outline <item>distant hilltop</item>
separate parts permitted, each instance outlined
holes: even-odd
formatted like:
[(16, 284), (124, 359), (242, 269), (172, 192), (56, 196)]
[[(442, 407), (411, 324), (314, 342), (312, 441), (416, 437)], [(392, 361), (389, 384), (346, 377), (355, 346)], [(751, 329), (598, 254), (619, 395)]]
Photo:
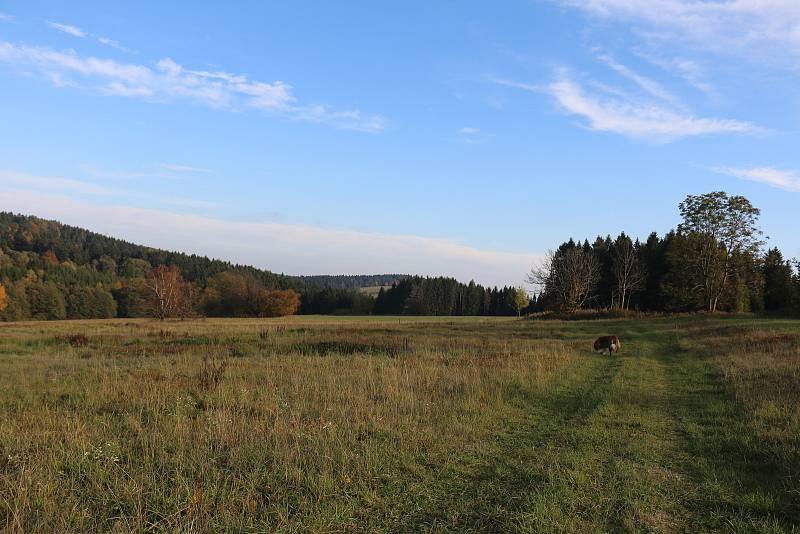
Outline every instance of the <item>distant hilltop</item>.
[[(309, 287), (351, 289), (392, 285), (410, 276), (399, 274), (351, 275), (325, 275), (295, 276), (275, 273), (269, 270), (193, 254), (148, 247), (59, 222), (28, 215), (0, 212), (0, 251), (32, 253), (62, 262), (69, 261), (77, 266), (90, 265), (101, 271), (108, 271), (110, 259), (114, 261), (117, 271), (130, 260), (144, 260), (151, 265), (176, 264), (188, 281), (204, 283), (208, 277), (223, 271), (238, 271), (253, 275), (269, 287), (289, 288), (299, 290)], [(132, 277), (137, 273), (125, 273), (124, 269), (118, 275)]]

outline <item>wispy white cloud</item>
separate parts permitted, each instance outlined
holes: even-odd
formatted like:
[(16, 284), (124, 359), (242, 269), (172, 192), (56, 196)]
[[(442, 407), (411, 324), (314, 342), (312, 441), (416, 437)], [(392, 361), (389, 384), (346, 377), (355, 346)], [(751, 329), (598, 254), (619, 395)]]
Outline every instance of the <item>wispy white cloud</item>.
[(13, 22), (15, 21), (15, 17), (11, 15), (6, 13), (0, 12), (0, 21), (7, 22)]
[(632, 69), (618, 62), (608, 54), (602, 54), (597, 58), (616, 72), (622, 76), (632, 81), (649, 95), (678, 106), (680, 102), (678, 98), (663, 87), (657, 82), (649, 78), (638, 73)]
[(98, 42), (105, 45), (116, 49), (123, 52), (135, 55), (136, 51), (121, 45), (117, 40), (111, 39), (107, 37), (101, 36), (97, 36), (96, 38)]
[(514, 88), (520, 89), (532, 92), (541, 92), (547, 89), (545, 88), (547, 87), (534, 84), (524, 83), (506, 79), (502, 78), (491, 78), (490, 81), (499, 85)]
[(204, 168), (185, 165), (166, 163), (162, 163), (158, 166), (164, 169), (170, 171), (182, 173), (211, 173), (212, 171), (208, 169)]
[(101, 94), (141, 99), (152, 102), (162, 102), (185, 99), (218, 109), (237, 110), (252, 108), (280, 114), (296, 120), (328, 124), (341, 129), (378, 133), (386, 127), (386, 120), (378, 114), (367, 115), (358, 110), (336, 110), (320, 104), (300, 104), (290, 85), (281, 81), (265, 82), (249, 79), (246, 75), (187, 69), (170, 58), (161, 59), (152, 67), (140, 64), (118, 62), (114, 60), (81, 56), (73, 51), (60, 52), (45, 47), (18, 45), (0, 41), (0, 61), (40, 73), (50, 81), (59, 80), (56, 86), (77, 85), (97, 92)]
[[(497, 83), (538, 93), (545, 93), (553, 96), (562, 110), (585, 119), (587, 127), (592, 130), (616, 133), (630, 138), (659, 143), (665, 143), (688, 137), (712, 134), (741, 133), (753, 134), (764, 133), (764, 129), (747, 122), (729, 119), (697, 117), (686, 111), (651, 101), (641, 100), (631, 96), (623, 91), (612, 90), (591, 94), (587, 92), (583, 86), (571, 79), (565, 68), (558, 71), (556, 81), (544, 86), (534, 85), (503, 80)], [(595, 84), (595, 87), (602, 88), (603, 84)]]
[(459, 133), (463, 135), (474, 135), (479, 134), (481, 130), (479, 128), (473, 127), (463, 127), (459, 129)]
[(733, 176), (742, 179), (763, 183), (773, 187), (792, 192), (800, 192), (800, 172), (793, 170), (780, 169), (773, 167), (768, 166), (764, 167), (737, 168), (733, 167), (713, 167), (711, 170), (718, 173)]
[(78, 201), (63, 196), (0, 188), (4, 209), (51, 218), (150, 246), (201, 254), (293, 274), (341, 273), (398, 272), (426, 275), (449, 275), (464, 281), (472, 279), (485, 284), (519, 285), (525, 274), (542, 256), (534, 252), (510, 252), (486, 250), (466, 245), (455, 240), (408, 235), (379, 233), (275, 222), (249, 223), (167, 211)]
[(643, 104), (611, 97), (586, 94), (581, 86), (565, 76), (548, 86), (549, 92), (565, 111), (582, 117), (587, 120), (589, 129), (616, 133), (632, 138), (660, 142), (669, 142), (682, 138), (701, 135), (731, 133), (760, 133), (761, 129), (749, 123), (738, 120), (696, 117), (650, 103)]
[(677, 57), (669, 58), (661, 57), (638, 50), (633, 50), (634, 54), (656, 66), (682, 79), (689, 85), (709, 97), (716, 97), (717, 93), (713, 85), (709, 82), (702, 66), (698, 61)]
[(721, 0), (707, 1), (685, 0), (556, 0), (565, 5), (578, 8), (598, 17), (635, 23), (640, 27), (638, 33), (648, 40), (668, 41), (679, 46), (690, 45), (700, 50), (726, 54), (745, 55), (796, 68), (800, 57), (800, 3), (795, 0)]
[(121, 45), (118, 41), (102, 36), (93, 35), (75, 26), (56, 22), (46, 21), (46, 24), (52, 28), (64, 33), (80, 38), (85, 38), (90, 37), (102, 44), (116, 49), (126, 53), (134, 53), (136, 52)]
[(80, 38), (85, 38), (88, 34), (76, 26), (47, 21), (47, 25), (54, 29), (67, 34)]

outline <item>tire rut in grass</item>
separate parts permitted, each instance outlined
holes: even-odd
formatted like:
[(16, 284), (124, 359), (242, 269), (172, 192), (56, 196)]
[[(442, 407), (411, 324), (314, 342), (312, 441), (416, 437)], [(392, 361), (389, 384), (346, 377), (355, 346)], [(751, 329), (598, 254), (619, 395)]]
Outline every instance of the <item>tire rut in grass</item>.
[(666, 379), (667, 371), (649, 344), (639, 343), (634, 355), (625, 355), (616, 362), (620, 367), (613, 377), (604, 399), (581, 426), (563, 429), (564, 444), (553, 440), (545, 449), (555, 468), (548, 469), (548, 480), (529, 497), (525, 512), (520, 515), (517, 530), (536, 531), (553, 528), (563, 531), (673, 531), (681, 529), (685, 515), (683, 496), (687, 490), (679, 441), (678, 424), (671, 411), (671, 394)]
[(547, 481), (546, 467), (541, 464), (540, 451), (553, 442), (563, 440), (564, 429), (582, 426), (609, 394), (609, 387), (620, 366), (614, 359), (588, 359), (580, 361), (577, 377), (556, 387), (555, 391), (543, 394), (520, 389), (513, 393), (515, 399), (524, 409), (524, 414), (513, 420), (505, 432), (497, 436), (489, 452), (473, 458), (460, 458), (438, 476), (434, 487), (424, 492), (428, 502), (405, 503), (404, 508), (414, 508), (407, 513), (395, 515), (395, 520), (384, 526), (370, 525), (371, 529), (405, 532), (414, 531), (506, 531), (515, 529), (516, 516), (526, 504), (526, 497)]
[(676, 416), (679, 420), (686, 461), (686, 468), (696, 489), (694, 498), (687, 504), (697, 530), (724, 530), (766, 532), (797, 532), (800, 528), (800, 500), (787, 482), (788, 471), (767, 454), (757, 434), (750, 426), (747, 414), (738, 406), (732, 392), (726, 388), (724, 376), (711, 357), (700, 352), (688, 352), (676, 346), (665, 357), (672, 371), (670, 381), (674, 392)]

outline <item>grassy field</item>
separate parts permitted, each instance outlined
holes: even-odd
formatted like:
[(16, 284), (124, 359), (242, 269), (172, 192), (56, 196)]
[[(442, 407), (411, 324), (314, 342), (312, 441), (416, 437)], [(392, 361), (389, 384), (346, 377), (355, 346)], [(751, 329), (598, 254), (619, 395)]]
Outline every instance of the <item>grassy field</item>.
[[(274, 320), (207, 320), (164, 322), (137, 320), (0, 324), (0, 528), (12, 532), (308, 532), (517, 531), (800, 532), (800, 321), (701, 316), (644, 320), (575, 321), (457, 318), (356, 318), (300, 317)], [(622, 339), (622, 353), (611, 358), (590, 352), (594, 337), (614, 333)]]

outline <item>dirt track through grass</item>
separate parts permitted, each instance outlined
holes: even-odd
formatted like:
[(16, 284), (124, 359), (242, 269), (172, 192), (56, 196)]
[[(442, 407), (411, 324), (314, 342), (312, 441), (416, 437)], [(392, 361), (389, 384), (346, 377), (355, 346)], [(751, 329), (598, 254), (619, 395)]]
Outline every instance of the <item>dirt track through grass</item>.
[(563, 530), (585, 532), (601, 528), (611, 530), (673, 530), (681, 526), (686, 516), (682, 501), (689, 483), (680, 468), (685, 461), (678, 434), (678, 424), (670, 410), (665, 366), (657, 354), (646, 345), (638, 356), (586, 356), (573, 375), (550, 395), (541, 396), (522, 391), (514, 392), (521, 414), (508, 422), (508, 428), (496, 438), (494, 446), (479, 458), (468, 458), (445, 472), (438, 480), (439, 491), (431, 489), (423, 497), (428, 505), (406, 516), (389, 530), (474, 531), (531, 531)]

